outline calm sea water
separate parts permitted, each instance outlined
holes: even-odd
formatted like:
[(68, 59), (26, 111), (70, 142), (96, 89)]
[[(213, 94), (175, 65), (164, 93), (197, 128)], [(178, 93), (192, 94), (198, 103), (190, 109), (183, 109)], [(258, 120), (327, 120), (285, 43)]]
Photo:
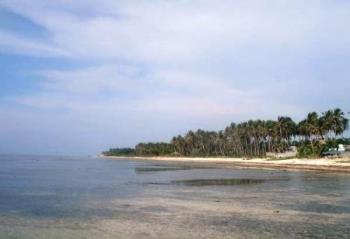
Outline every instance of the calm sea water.
[(310, 172), (246, 169), (227, 169), (185, 164), (147, 161), (117, 160), (83, 157), (13, 156), (0, 156), (0, 238), (191, 238), (350, 238), (350, 175)]

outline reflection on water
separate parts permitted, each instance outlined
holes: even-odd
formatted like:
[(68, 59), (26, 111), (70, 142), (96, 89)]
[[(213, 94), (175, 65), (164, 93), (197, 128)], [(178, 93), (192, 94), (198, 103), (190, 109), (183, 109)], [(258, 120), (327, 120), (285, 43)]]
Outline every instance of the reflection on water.
[(223, 186), (242, 185), (255, 184), (265, 182), (265, 180), (263, 179), (236, 179), (233, 178), (229, 179), (199, 179), (187, 180), (183, 180), (173, 181), (173, 183), (178, 184), (180, 184), (188, 186)]
[(294, 210), (297, 210), (305, 212), (322, 213), (342, 214), (350, 214), (350, 206), (349, 204), (339, 205), (328, 203), (322, 203), (315, 201), (310, 201), (312, 202), (303, 203), (295, 205), (295, 204), (288, 206)]
[(135, 168), (135, 172), (139, 173), (150, 172), (154, 172), (169, 171), (186, 170), (190, 170), (195, 168), (192, 167), (185, 166), (181, 167), (137, 167)]
[(169, 164), (165, 166), (165, 165), (154, 164), (146, 167), (135, 167), (135, 169), (134, 169), (136, 173), (148, 173), (166, 171), (172, 171), (185, 170), (204, 169), (209, 169), (213, 167), (206, 167), (200, 166), (202, 167), (197, 166), (185, 165), (169, 165)]
[(156, 163), (148, 161), (114, 160), (97, 159), (93, 158), (0, 156), (0, 238), (161, 238), (350, 238), (350, 176), (342, 174), (332, 174), (312, 172), (293, 172), (250, 169), (227, 169), (180, 163)]

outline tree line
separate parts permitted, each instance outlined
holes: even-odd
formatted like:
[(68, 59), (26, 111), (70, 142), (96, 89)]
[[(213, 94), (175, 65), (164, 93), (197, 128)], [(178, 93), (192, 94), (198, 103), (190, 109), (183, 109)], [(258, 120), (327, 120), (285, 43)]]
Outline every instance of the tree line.
[[(344, 132), (348, 129), (349, 121), (341, 109), (337, 108), (331, 110), (327, 110), (320, 115), (315, 112), (308, 113), (305, 119), (297, 123), (291, 118), (287, 116), (280, 116), (275, 120), (250, 120), (236, 124), (232, 123), (224, 129), (219, 131), (207, 131), (199, 129), (195, 131), (190, 130), (184, 136), (180, 135), (173, 137), (169, 143), (162, 142), (158, 143), (138, 143), (135, 148), (114, 148), (104, 152), (104, 155), (127, 156), (174, 156), (197, 157), (265, 157), (268, 152), (275, 153), (285, 152), (292, 146), (297, 146), (300, 156), (319, 156), (325, 149), (347, 139), (340, 139)], [(350, 143), (348, 139), (345, 143)]]

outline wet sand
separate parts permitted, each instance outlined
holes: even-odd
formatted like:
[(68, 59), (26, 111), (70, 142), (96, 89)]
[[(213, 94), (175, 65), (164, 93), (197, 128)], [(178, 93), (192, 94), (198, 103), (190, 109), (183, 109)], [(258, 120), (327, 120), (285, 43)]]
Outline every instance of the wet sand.
[(126, 159), (141, 160), (147, 160), (167, 162), (179, 162), (191, 165), (192, 164), (199, 165), (220, 167), (225, 168), (236, 167), (259, 168), (277, 169), (296, 170), (313, 170), (318, 171), (341, 172), (350, 173), (350, 158), (330, 158), (308, 159), (300, 159), (296, 158), (290, 159), (279, 159), (257, 158), (248, 159), (242, 158), (214, 158), (184, 157), (129, 157), (107, 156), (102, 156), (100, 157), (111, 159), (118, 159), (122, 160)]
[(11, 157), (2, 159), (2, 167), (0, 171), (0, 238), (37, 239), (56, 239), (60, 238), (73, 239), (100, 239), (187, 238), (230, 238), (234, 239), (277, 238), (350, 238), (350, 174), (334, 173), (298, 170), (299, 171), (238, 168), (230, 163), (219, 164), (214, 162), (157, 161), (134, 159), (115, 160), (91, 158), (64, 158), (47, 156), (39, 158)]
[[(121, 238), (129, 239), (158, 238), (214, 238), (250, 239), (287, 238), (347, 238), (350, 232), (349, 215), (349, 207), (344, 206), (344, 197), (340, 194), (317, 194), (307, 195), (299, 194), (294, 199), (288, 190), (274, 191), (276, 190), (260, 191), (258, 186), (245, 186), (218, 191), (206, 187), (200, 191), (197, 186), (163, 191), (163, 185), (149, 185), (149, 191), (138, 198), (116, 199), (109, 202), (103, 201), (87, 202), (83, 207), (98, 212), (99, 210), (110, 211), (110, 215), (88, 217), (78, 221), (74, 218), (56, 219), (38, 218), (30, 221), (30, 228), (28, 222), (22, 219), (8, 217), (0, 222), (2, 226), (7, 225), (9, 230), (15, 228), (20, 234), (13, 234), (13, 236), (32, 238)], [(319, 204), (321, 209), (317, 208)]]

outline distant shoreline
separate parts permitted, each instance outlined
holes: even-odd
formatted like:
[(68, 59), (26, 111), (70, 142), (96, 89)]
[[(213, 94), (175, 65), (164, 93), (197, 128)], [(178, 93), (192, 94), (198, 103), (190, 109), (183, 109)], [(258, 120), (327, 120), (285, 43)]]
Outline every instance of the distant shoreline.
[(176, 162), (188, 164), (205, 164), (211, 166), (229, 168), (237, 167), (254, 168), (269, 169), (302, 170), (322, 171), (329, 172), (339, 172), (350, 173), (350, 158), (338, 158), (330, 159), (326, 158), (312, 159), (300, 159), (296, 158), (288, 159), (278, 159), (256, 158), (251, 159), (237, 158), (225, 158), (183, 157), (173, 157), (161, 156), (155, 157), (125, 156), (108, 156), (100, 155), (99, 157), (118, 160), (124, 159), (143, 160), (161, 161)]

